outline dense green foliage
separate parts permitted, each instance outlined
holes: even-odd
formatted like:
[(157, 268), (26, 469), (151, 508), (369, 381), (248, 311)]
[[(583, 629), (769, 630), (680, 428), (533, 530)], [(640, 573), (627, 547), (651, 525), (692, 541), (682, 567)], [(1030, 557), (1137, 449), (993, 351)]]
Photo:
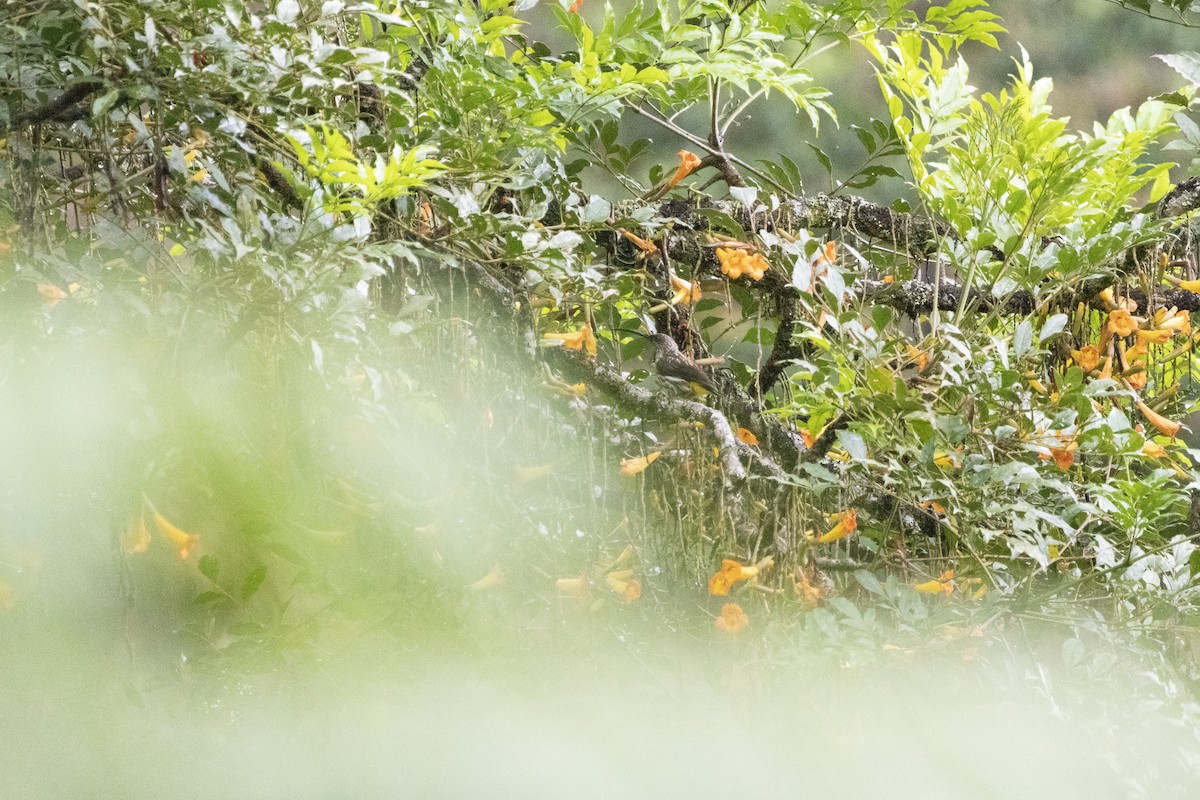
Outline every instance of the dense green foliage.
[[(391, 666), (440, 648), (543, 647), (548, 639), (585, 649), (594, 629), (640, 642), (675, 630), (706, 646), (729, 632), (754, 642), (756, 667), (770, 675), (819, 652), (856, 666), (933, 651), (1002, 666), (1010, 635), (1044, 636), (1072, 667), (1123, 688), (1121, 671), (1161, 676), (1128, 691), (1160, 703), (1191, 691), (1200, 611), (1196, 458), (1171, 426), (1200, 405), (1189, 321), (1169, 308), (1196, 300), (1191, 205), (1167, 214), (1159, 203), (1197, 162), (1200, 56), (1166, 55), (1182, 86), (1081, 132), (1055, 116), (1050, 82), (1020, 53), (1006, 90), (976, 92), (961, 48), (993, 45), (1001, 23), (981, 2), (660, 0), (612, 5), (501, 0), (28, 1), (0, 15), (0, 432), (0, 602), (12, 640), (66, 630), (103, 652), (125, 643), (141, 690), (165, 679), (181, 655), (213, 673), (374, 657)], [(881, 118), (853, 130), (862, 152), (849, 175), (809, 141), (851, 101), (824, 90), (807, 67), (831, 48), (876, 70)], [(725, 361), (709, 404), (645, 399), (659, 390), (641, 334), (664, 329)], [(724, 146), (731, 129), (744, 139), (763, 105), (791, 113), (775, 158), (753, 162)], [(833, 199), (868, 190), (883, 203), (796, 220), (814, 164), (829, 169)], [(1192, 3), (1121, 3), (1189, 24)], [(700, 156), (692, 170), (660, 161), (663, 147)]]

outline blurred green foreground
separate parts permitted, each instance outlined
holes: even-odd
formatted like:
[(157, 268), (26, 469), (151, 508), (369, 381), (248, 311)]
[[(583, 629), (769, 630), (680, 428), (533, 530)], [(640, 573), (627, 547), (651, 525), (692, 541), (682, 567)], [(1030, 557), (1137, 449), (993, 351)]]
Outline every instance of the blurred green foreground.
[[(638, 493), (584, 445), (539, 442), (522, 427), (529, 422), (489, 386), (486, 364), (460, 364), (456, 398), (415, 391), (413, 376), (440, 374), (463, 332), (449, 325), (414, 348), (392, 335), (396, 369), (386, 375), (352, 359), (316, 363), (311, 348), (209, 337), (201, 303), (171, 332), (146, 333), (136, 310), (68, 300), (50, 307), (30, 296), (23, 325), (9, 323), (0, 382), (3, 608), (0, 614), (0, 765), (3, 797), (326, 797), (707, 796), (722, 793), (953, 798), (1185, 796), (1200, 751), (1185, 679), (1108, 637), (1097, 619), (1093, 636), (1015, 616), (992, 622), (975, 607), (970, 622), (935, 596), (906, 618), (841, 602), (809, 612), (767, 607), (752, 590), (739, 595), (751, 625), (733, 637), (713, 627), (721, 605), (669, 567), (688, 548), (609, 516), (636, 507)], [(643, 594), (629, 604), (607, 586), (602, 572), (630, 541)], [(187, 554), (156, 524), (155, 513), (191, 537)], [(590, 585), (581, 599), (557, 584), (574, 575)], [(149, 542), (130, 535), (146, 523)]]

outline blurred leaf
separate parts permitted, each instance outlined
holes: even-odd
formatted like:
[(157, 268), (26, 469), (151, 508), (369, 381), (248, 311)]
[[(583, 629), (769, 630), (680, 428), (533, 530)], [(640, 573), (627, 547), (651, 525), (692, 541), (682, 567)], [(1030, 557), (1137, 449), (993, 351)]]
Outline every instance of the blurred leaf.
[(260, 565), (247, 574), (241, 586), (240, 595), (243, 602), (247, 601), (253, 597), (260, 589), (267, 576), (268, 568), (266, 565)]
[(201, 574), (213, 583), (218, 583), (219, 571), (219, 564), (217, 558), (210, 554), (202, 557), (198, 563), (198, 569)]

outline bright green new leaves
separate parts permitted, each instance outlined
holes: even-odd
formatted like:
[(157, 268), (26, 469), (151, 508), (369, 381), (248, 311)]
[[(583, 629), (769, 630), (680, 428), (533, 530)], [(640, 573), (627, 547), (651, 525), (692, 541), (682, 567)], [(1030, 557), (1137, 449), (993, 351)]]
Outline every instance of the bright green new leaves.
[(426, 184), (448, 168), (438, 161), (425, 157), (427, 150), (421, 148), (405, 151), (395, 146), (388, 158), (377, 154), (373, 166), (358, 158), (346, 137), (336, 130), (323, 126), (319, 130), (306, 126), (303, 134), (290, 135), (287, 139), (300, 165), (310, 177), (316, 179), (324, 190), (324, 210), (331, 212), (348, 212), (354, 215), (367, 213), (382, 202), (402, 196)]
[(931, 5), (926, 13), (926, 24), (937, 30), (936, 40), (940, 48), (945, 49), (969, 40), (978, 41), (993, 47), (999, 46), (993, 33), (1003, 31), (1002, 26), (997, 23), (998, 16), (979, 7), (987, 5), (977, 0), (952, 0), (943, 6)]
[(723, 2), (701, 0), (677, 3), (644, 3), (618, 18), (611, 5), (605, 7), (604, 21), (599, 30), (593, 30), (581, 16), (558, 11), (560, 23), (577, 38), (578, 60), (560, 65), (589, 95), (613, 97), (650, 96), (675, 110), (706, 99), (711, 81), (718, 81), (737, 88), (743, 94), (779, 92), (799, 110), (807, 111), (815, 127), (820, 111), (832, 116), (832, 109), (822, 100), (829, 92), (813, 86), (811, 73), (792, 64), (784, 55), (785, 41), (774, 16), (751, 3), (740, 11)]
[(868, 46), (879, 63), (879, 77), (895, 127), (907, 151), (915, 185), (929, 204), (964, 236), (974, 229), (985, 237), (974, 242), (978, 248), (997, 243), (1002, 252), (1013, 252), (1043, 236), (1074, 235), (1081, 239), (1100, 233), (1135, 205), (1134, 195), (1152, 183), (1151, 200), (1167, 190), (1169, 165), (1145, 163), (1148, 150), (1173, 129), (1171, 106), (1157, 100), (1146, 101), (1134, 114), (1125, 108), (1114, 113), (1106, 125), (1097, 125), (1092, 133), (1068, 131), (1067, 120), (1054, 117), (1048, 98), (1053, 85), (1049, 78), (1035, 79), (1027, 56), (1017, 63), (1010, 89), (980, 97), (968, 83), (968, 67), (963, 60), (910, 32), (885, 47), (873, 40)]

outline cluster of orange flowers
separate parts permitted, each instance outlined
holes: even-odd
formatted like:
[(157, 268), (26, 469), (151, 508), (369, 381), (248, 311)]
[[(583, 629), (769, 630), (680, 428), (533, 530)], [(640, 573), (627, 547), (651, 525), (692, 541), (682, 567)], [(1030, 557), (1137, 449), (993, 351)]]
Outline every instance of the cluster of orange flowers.
[[(1101, 379), (1113, 378), (1114, 362), (1124, 372), (1118, 376), (1126, 387), (1136, 392), (1146, 387), (1147, 379), (1144, 363), (1150, 345), (1165, 345), (1177, 336), (1192, 338), (1190, 312), (1173, 307), (1159, 309), (1149, 316), (1136, 316), (1137, 303), (1130, 298), (1117, 298), (1110, 286), (1097, 296), (1109, 311), (1099, 342), (1071, 351), (1072, 358), (1084, 371)], [(1159, 414), (1137, 399), (1136, 405), (1151, 425), (1162, 434), (1174, 438), (1182, 428), (1181, 424)], [(1069, 444), (1060, 448), (1050, 448), (1051, 457), (1064, 469), (1075, 460)], [(1135, 343), (1127, 348), (1123, 339), (1135, 337)], [(1170, 278), (1172, 282), (1185, 288), (1188, 282)]]
[(1149, 318), (1133, 316), (1132, 311), (1136, 307), (1133, 300), (1125, 300), (1124, 306), (1110, 310), (1105, 332), (1101, 340), (1101, 346), (1107, 344), (1107, 339), (1112, 336), (1128, 337), (1135, 334), (1140, 343), (1161, 345), (1166, 343), (1176, 335), (1187, 336), (1191, 334), (1190, 312), (1173, 307), (1169, 309), (1160, 308)]
[(716, 252), (722, 273), (732, 279), (739, 279), (743, 274), (755, 281), (760, 281), (769, 267), (768, 263), (760, 253), (752, 253), (744, 249), (727, 247), (717, 247)]

